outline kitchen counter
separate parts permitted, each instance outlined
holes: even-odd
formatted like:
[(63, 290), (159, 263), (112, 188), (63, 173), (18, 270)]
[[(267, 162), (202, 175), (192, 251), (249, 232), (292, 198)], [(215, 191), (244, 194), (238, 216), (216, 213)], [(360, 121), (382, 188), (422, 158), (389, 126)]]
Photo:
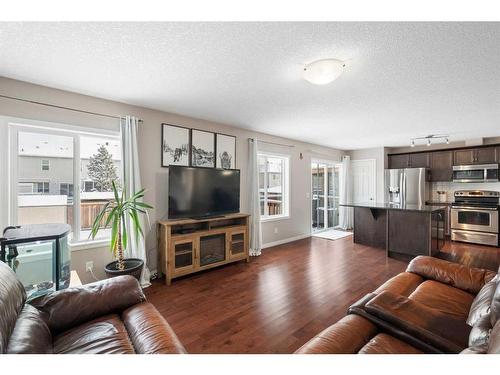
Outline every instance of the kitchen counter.
[(432, 201), (428, 201), (427, 200), (426, 205), (432, 205), (437, 206), (435, 205), (442, 206), (449, 206), (453, 204), (453, 202), (446, 202)]
[(425, 205), (421, 206), (408, 204), (404, 205), (392, 204), (377, 202), (367, 202), (363, 203), (349, 203), (339, 205), (354, 208), (354, 242), (363, 245), (384, 249), (388, 257), (402, 257), (408, 259), (420, 255), (426, 255), (433, 256), (437, 254), (444, 244), (445, 224), (445, 212), (448, 206), (444, 204), (438, 206), (432, 205)]
[(424, 205), (408, 204), (404, 205), (388, 203), (366, 202), (360, 203), (352, 203), (340, 204), (340, 206), (353, 207), (358, 207), (374, 209), (399, 210), (407, 211), (426, 212), (434, 212), (445, 208), (447, 204), (443, 203), (441, 207), (437, 206), (433, 203), (429, 205)]

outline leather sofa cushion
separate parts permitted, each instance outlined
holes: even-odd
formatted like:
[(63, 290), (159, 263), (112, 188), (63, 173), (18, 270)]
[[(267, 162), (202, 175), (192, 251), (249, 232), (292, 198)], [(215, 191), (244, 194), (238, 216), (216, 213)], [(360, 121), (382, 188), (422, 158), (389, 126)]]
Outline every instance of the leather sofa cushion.
[(52, 353), (52, 336), (49, 329), (40, 312), (29, 304), (26, 304), (20, 314), (17, 320), (8, 344), (7, 353), (12, 354), (43, 354)]
[(458, 353), (468, 346), (468, 339), (471, 328), (463, 320), (429, 307), (418, 302), (403, 296), (399, 296), (388, 292), (383, 292), (366, 304), (365, 308), (367, 312), (387, 322), (419, 339), (432, 345), (446, 352), (454, 353)]
[(118, 313), (135, 304), (143, 302), (145, 299), (143, 292), (137, 280), (131, 276), (119, 276), (74, 288), (70, 288), (54, 292), (28, 302), (46, 314), (49, 327), (53, 333), (60, 333), (103, 315)]
[(384, 291), (387, 291), (397, 295), (408, 296), (426, 279), (416, 274), (407, 272), (402, 272), (387, 281), (375, 290), (374, 294), (379, 294)]
[(420, 285), (409, 297), (410, 299), (432, 308), (440, 311), (446, 314), (452, 315), (461, 319), (466, 320), (474, 297), (473, 295), (460, 289), (455, 288), (442, 283), (431, 280), (427, 280)]
[(159, 354), (182, 353), (186, 353), (185, 349), (170, 326), (160, 314), (153, 305), (147, 302), (144, 302), (133, 306), (126, 310), (122, 314), (122, 318), (136, 352), (142, 354)]
[(483, 344), (485, 345), (469, 347), (463, 350), (460, 354), (486, 354), (488, 349), (488, 345), (487, 344)]
[(489, 340), (488, 345), (488, 349), (487, 353), (490, 354), (500, 354), (500, 321), (496, 323), (496, 324), (491, 331)]
[(500, 317), (500, 282), (498, 282), (492, 300), (490, 307), (490, 318), (491, 326), (494, 327), (497, 323)]
[(59, 335), (54, 338), (54, 353), (59, 354), (134, 354), (134, 349), (129, 339), (127, 331), (119, 316), (115, 314), (110, 314), (98, 318), (67, 331)]
[(22, 309), (26, 299), (26, 294), (23, 286), (17, 279), (15, 274), (6, 263), (0, 262), (0, 353), (6, 353), (9, 339), (14, 329), (17, 318)]
[(472, 328), (471, 332), (469, 336), (469, 346), (479, 346), (485, 344), (487, 344), (489, 339), (491, 330), (492, 328), (490, 323), (490, 319), (489, 315), (485, 315), (480, 318)]
[(495, 277), (496, 273), (492, 271), (483, 269), (469, 267), (459, 264), (436, 258), (427, 256), (418, 256), (411, 261), (408, 266), (406, 272), (414, 273), (428, 279), (437, 281), (463, 290), (476, 295), (484, 285)]
[(497, 276), (491, 282), (486, 283), (474, 299), (471, 306), (467, 320), (467, 325), (474, 326), (477, 321), (483, 316), (489, 314), (490, 310), (491, 303), (495, 292), (497, 281)]
[(404, 342), (394, 337), (384, 333), (380, 333), (371, 339), (359, 352), (359, 354), (423, 354), (423, 352)]
[(358, 352), (377, 332), (376, 326), (367, 320), (359, 316), (351, 314), (346, 316), (336, 323), (327, 328), (310, 340), (295, 352), (299, 354), (353, 354)]

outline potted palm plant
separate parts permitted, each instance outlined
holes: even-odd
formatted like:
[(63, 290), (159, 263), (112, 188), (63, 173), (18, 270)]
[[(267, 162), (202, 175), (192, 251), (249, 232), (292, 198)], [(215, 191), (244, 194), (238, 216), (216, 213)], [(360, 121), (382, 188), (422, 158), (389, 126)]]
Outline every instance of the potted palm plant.
[(112, 187), (114, 195), (114, 200), (107, 202), (96, 217), (93, 223), (90, 236), (94, 239), (100, 229), (106, 228), (111, 224), (111, 231), (110, 248), (116, 260), (106, 265), (105, 270), (107, 276), (112, 277), (120, 275), (131, 275), (135, 277), (139, 280), (144, 264), (142, 259), (124, 257), (124, 249), (126, 249), (130, 237), (128, 231), (125, 221), (126, 215), (130, 216), (136, 240), (140, 237), (144, 235), (139, 218), (140, 214), (148, 215), (148, 209), (154, 208), (148, 204), (138, 201), (139, 199), (143, 198), (145, 189), (143, 189), (126, 199), (124, 190), (119, 196), (118, 190), (113, 180)]

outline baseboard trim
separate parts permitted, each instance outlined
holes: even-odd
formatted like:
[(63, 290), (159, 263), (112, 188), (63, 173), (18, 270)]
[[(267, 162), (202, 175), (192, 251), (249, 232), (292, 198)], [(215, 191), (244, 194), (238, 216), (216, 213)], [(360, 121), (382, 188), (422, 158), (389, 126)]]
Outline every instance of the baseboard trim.
[(311, 237), (311, 234), (304, 234), (302, 235), (296, 236), (280, 240), (267, 243), (262, 245), (262, 249), (264, 249), (272, 247), (291, 242)]

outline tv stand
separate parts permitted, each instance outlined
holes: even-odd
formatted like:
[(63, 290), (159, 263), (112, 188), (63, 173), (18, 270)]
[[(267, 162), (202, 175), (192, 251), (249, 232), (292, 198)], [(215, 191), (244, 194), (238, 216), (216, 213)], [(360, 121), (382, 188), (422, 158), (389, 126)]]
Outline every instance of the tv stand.
[(166, 284), (170, 285), (172, 279), (226, 264), (243, 260), (249, 261), (249, 214), (238, 213), (221, 216), (204, 218), (169, 220), (158, 222), (157, 234), (161, 271), (165, 276)]
[(190, 219), (198, 221), (200, 221), (208, 219), (213, 219), (222, 218), (225, 216), (223, 215), (217, 215), (215, 216), (207, 216), (191, 217)]

